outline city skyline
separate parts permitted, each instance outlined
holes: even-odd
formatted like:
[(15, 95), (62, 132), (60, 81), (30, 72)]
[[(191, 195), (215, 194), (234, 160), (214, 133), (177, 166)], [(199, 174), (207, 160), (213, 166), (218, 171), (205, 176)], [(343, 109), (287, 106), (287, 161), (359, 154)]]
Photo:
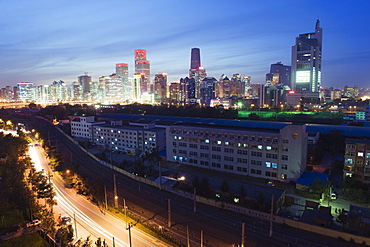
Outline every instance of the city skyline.
[(358, 1), (354, 3), (347, 1), (338, 1), (334, 4), (312, 1), (303, 8), (292, 1), (277, 2), (269, 1), (253, 4), (242, 1), (223, 2), (197, 1), (180, 2), (173, 7), (170, 1), (151, 2), (146, 0), (138, 7), (129, 2), (119, 5), (120, 1), (90, 2), (71, 2), (61, 3), (38, 0), (31, 3), (26, 1), (9, 2), (1, 1), (4, 13), (0, 19), (2, 30), (0, 41), (0, 87), (12, 86), (22, 81), (27, 81), (42, 85), (49, 84), (53, 81), (63, 80), (69, 84), (87, 71), (95, 82), (101, 76), (106, 76), (115, 72), (115, 64), (120, 63), (128, 63), (130, 78), (134, 73), (134, 49), (145, 49), (147, 53), (147, 60), (151, 61), (151, 82), (156, 73), (167, 73), (169, 83), (178, 81), (188, 75), (191, 48), (200, 48), (202, 65), (207, 71), (208, 76), (218, 78), (222, 73), (230, 77), (237, 73), (251, 76), (252, 83), (264, 83), (271, 64), (281, 61), (285, 65), (291, 65), (291, 49), (298, 34), (312, 31), (318, 18), (324, 31), (323, 46), (322, 87), (342, 88), (346, 85), (368, 87), (369, 80), (365, 73), (369, 63), (366, 59), (370, 52), (364, 41), (369, 34), (367, 24), (369, 20), (366, 11), (370, 4), (366, 1)]

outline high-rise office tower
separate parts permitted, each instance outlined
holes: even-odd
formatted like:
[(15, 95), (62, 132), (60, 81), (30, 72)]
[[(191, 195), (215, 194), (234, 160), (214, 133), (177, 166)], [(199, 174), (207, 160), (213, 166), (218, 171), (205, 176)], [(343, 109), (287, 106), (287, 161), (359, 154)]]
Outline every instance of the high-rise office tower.
[(104, 76), (100, 77), (101, 80), (104, 80), (105, 88), (105, 100), (111, 102), (111, 103), (115, 103), (122, 102), (122, 92), (123, 94), (122, 87), (122, 79), (121, 77), (116, 75), (117, 74), (112, 74), (114, 75)]
[(122, 101), (126, 101), (131, 99), (132, 97), (132, 86), (128, 78), (128, 64), (124, 63), (117, 63), (116, 66), (116, 75), (122, 78)]
[(156, 73), (154, 79), (154, 83), (153, 87), (154, 91), (153, 90), (154, 96), (154, 102), (157, 104), (159, 104), (167, 102), (167, 74), (165, 73)]
[(202, 80), (200, 91), (200, 104), (204, 106), (210, 106), (211, 100), (214, 99), (215, 99), (215, 88), (217, 81), (214, 77), (206, 77), (206, 78)]
[[(192, 48), (191, 53), (191, 58), (189, 74), (189, 78), (195, 80), (195, 99), (199, 100), (200, 98), (200, 86), (203, 79), (207, 77), (206, 70), (201, 66), (200, 53), (200, 49), (198, 48)], [(192, 102), (190, 103), (194, 103), (196, 102)]]
[(321, 80), (321, 73), (322, 51), (322, 34), (323, 30), (320, 26), (320, 21), (316, 20), (315, 32), (309, 33), (301, 34), (296, 38), (296, 42), (292, 49), (292, 61), (291, 65), (292, 75), (291, 79), (292, 83), (292, 88), (298, 92), (317, 93), (317, 96), (320, 92)]
[(146, 85), (141, 88), (141, 92), (142, 94), (147, 93), (151, 93), (149, 92), (150, 86), (150, 61), (146, 60), (146, 50), (140, 49), (138, 49), (134, 51), (135, 67), (135, 74), (140, 74), (144, 73), (144, 80), (142, 83)]
[(223, 76), (220, 78), (219, 93), (218, 97), (223, 98), (229, 98), (230, 96), (230, 81), (228, 77), (227, 76)]
[(270, 68), (270, 72), (267, 74), (266, 75), (266, 82), (270, 82), (272, 86), (273, 85), (279, 84), (288, 85), (290, 88), (291, 86), (291, 79), (290, 81), (291, 73), (291, 66), (284, 65), (280, 62), (278, 62), (274, 64), (271, 64)]
[(233, 77), (231, 78), (230, 85), (230, 94), (231, 96), (244, 97), (245, 95), (245, 82), (246, 81), (242, 80), (242, 75), (240, 74), (233, 74)]
[(90, 93), (91, 75), (90, 77), (86, 71), (85, 75), (79, 76), (78, 79), (79, 84), (82, 86), (83, 91), (84, 95), (86, 93)]

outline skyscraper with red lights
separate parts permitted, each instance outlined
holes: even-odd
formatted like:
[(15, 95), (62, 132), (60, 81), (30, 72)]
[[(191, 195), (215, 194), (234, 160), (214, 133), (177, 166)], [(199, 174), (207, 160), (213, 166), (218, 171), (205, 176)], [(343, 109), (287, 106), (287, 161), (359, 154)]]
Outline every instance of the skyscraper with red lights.
[(149, 87), (150, 79), (150, 61), (146, 60), (146, 50), (140, 49), (138, 49), (134, 51), (135, 67), (135, 74), (145, 74), (144, 79), (144, 80), (142, 83), (141, 94), (145, 93), (149, 93), (150, 85)]
[[(195, 80), (195, 86), (194, 91), (195, 97), (199, 102), (200, 96), (200, 87), (202, 80), (206, 78), (207, 74), (206, 75), (206, 70), (201, 66), (200, 53), (200, 49), (198, 48), (192, 48), (191, 53), (191, 58), (189, 74), (189, 78)], [(194, 102), (189, 102), (192, 103), (196, 103)]]

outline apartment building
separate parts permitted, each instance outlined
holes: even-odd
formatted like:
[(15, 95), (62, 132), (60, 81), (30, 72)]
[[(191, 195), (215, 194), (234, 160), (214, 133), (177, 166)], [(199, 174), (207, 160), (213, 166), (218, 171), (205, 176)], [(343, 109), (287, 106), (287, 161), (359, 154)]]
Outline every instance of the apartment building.
[(344, 177), (353, 177), (358, 180), (365, 183), (370, 183), (370, 140), (347, 138), (345, 141), (346, 146), (345, 146), (344, 169), (343, 173)]

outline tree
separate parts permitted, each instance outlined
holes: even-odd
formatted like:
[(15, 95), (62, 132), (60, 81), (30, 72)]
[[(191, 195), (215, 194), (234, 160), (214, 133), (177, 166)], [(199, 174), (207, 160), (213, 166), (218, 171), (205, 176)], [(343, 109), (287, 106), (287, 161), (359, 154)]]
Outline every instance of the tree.
[(315, 178), (311, 185), (311, 186), (310, 190), (315, 193), (318, 194), (324, 193), (326, 191), (327, 187), (325, 183), (325, 182), (318, 178)]
[(248, 120), (260, 120), (260, 117), (255, 113), (250, 113), (248, 116)]
[(257, 205), (259, 209), (259, 210), (263, 210), (265, 202), (265, 198), (263, 193), (262, 192), (258, 192), (260, 193), (258, 194), (256, 199)]
[(206, 196), (208, 196), (210, 192), (210, 183), (208, 178), (202, 178), (201, 185), (201, 195)]
[(244, 199), (246, 196), (246, 191), (244, 186), (242, 185), (240, 185), (239, 190), (239, 197), (240, 195), (241, 199)]
[(68, 227), (63, 227), (59, 228), (56, 234), (56, 237), (59, 241), (60, 239), (61, 245), (62, 247), (66, 247), (68, 246), (71, 241), (72, 243), (74, 232), (73, 234), (73, 229), (71, 225), (66, 226)]
[(230, 187), (227, 181), (226, 180), (222, 180), (224, 181), (221, 183), (220, 189), (222, 192), (227, 193), (229, 192)]

